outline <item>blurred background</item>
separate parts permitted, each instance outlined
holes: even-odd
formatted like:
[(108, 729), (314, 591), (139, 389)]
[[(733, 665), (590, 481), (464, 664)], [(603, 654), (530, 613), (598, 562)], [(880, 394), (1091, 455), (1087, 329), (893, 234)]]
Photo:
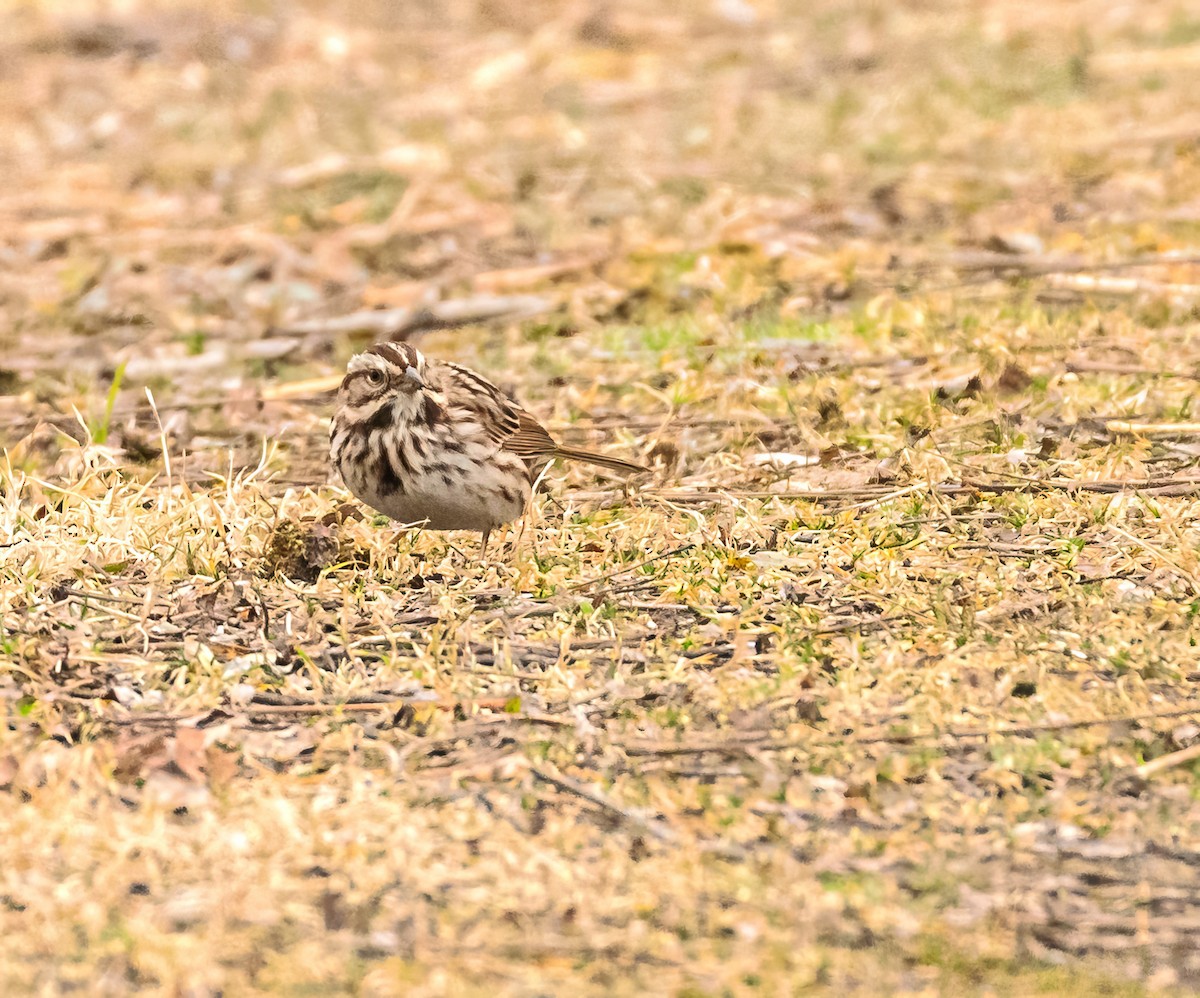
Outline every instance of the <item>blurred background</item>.
[[(314, 421), (331, 379), (357, 343), (406, 330), (490, 323), (431, 347), (498, 372), (531, 358), (549, 384), (595, 347), (550, 347), (581, 332), (687, 323), (700, 338), (782, 319), (811, 339), (822, 321), (921, 290), (980, 285), (969, 295), (1003, 301), (1033, 290), (1050, 302), (1132, 303), (1161, 322), (1189, 303), (1186, 260), (1160, 275), (1141, 268), (1132, 282), (1071, 276), (1081, 268), (1186, 249), (1200, 221), (1200, 116), (1190, 95), (1200, 60), (1200, 13), (1184, 2), (881, 2), (730, 0), (707, 2), (231, 2), (5, 2), (0, 61), (0, 426), (6, 439), (53, 458), (58, 428), (151, 461), (159, 445), (140, 386), (152, 386), (174, 442), (193, 450), (231, 445), (252, 462), (263, 436), (291, 426), (295, 460), (320, 450)], [(654, 358), (612, 370), (613, 380), (645, 373)], [(313, 382), (262, 398), (264, 383)]]

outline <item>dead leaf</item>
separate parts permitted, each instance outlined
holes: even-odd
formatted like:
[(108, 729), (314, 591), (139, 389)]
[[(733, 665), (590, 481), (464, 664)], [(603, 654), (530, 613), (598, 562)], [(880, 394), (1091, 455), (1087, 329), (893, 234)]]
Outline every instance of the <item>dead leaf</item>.
[(1003, 393), (1014, 394), (1025, 391), (1034, 381), (1025, 369), (1015, 362), (1010, 362), (1005, 367), (996, 382), (997, 389)]

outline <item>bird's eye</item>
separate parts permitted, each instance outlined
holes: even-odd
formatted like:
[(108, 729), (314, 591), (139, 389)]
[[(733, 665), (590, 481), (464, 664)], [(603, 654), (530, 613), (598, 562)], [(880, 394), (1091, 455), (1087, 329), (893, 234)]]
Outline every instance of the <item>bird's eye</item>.
[(378, 369), (369, 369), (366, 373), (366, 378), (369, 384), (375, 386), (381, 386), (385, 381), (385, 375), (383, 371)]

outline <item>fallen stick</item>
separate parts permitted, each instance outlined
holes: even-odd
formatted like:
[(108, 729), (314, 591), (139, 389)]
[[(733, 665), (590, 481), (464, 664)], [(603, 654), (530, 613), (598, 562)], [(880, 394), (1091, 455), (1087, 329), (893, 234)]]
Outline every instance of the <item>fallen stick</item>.
[(1139, 435), (1170, 434), (1180, 435), (1200, 433), (1200, 422), (1177, 422), (1173, 423), (1157, 422), (1140, 422), (1120, 420), (1110, 420), (1105, 423), (1105, 427), (1112, 432)]
[(261, 392), (261, 399), (265, 401), (279, 401), (300, 398), (309, 398), (335, 391), (340, 385), (344, 377), (342, 373), (265, 386)]
[(300, 321), (268, 328), (264, 335), (272, 337), (293, 335), (332, 336), (357, 333), (366, 333), (399, 341), (418, 332), (483, 322), (529, 318), (547, 311), (555, 304), (550, 298), (533, 295), (481, 295), (469, 298), (444, 301), (417, 308), (367, 309), (340, 316)]
[(1200, 371), (1177, 371), (1138, 365), (1128, 365), (1114, 362), (1096, 361), (1083, 358), (1067, 360), (1065, 364), (1066, 370), (1073, 373), (1093, 373), (1170, 378), (1185, 378), (1200, 381)]
[(635, 810), (623, 807), (608, 798), (597, 789), (581, 783), (559, 772), (551, 771), (548, 764), (544, 764), (540, 767), (530, 766), (530, 772), (532, 776), (562, 792), (578, 797), (607, 813), (638, 828), (642, 828), (658, 840), (666, 842), (674, 841), (676, 837), (673, 831), (661, 823), (653, 820)]
[[(626, 756), (675, 756), (712, 752), (728, 754), (747, 754), (751, 751), (760, 752), (876, 744), (906, 744), (942, 740), (986, 739), (1009, 737), (1033, 737), (1041, 733), (1064, 731), (1096, 726), (1139, 723), (1144, 721), (1163, 720), (1200, 715), (1200, 702), (1184, 707), (1174, 707), (1169, 710), (1044, 722), (1000, 724), (989, 728), (934, 730), (907, 733), (891, 732), (834, 739), (815, 737), (811, 739), (777, 739), (766, 731), (734, 736), (724, 741), (671, 742), (631, 741), (619, 746)], [(1147, 767), (1162, 763), (1159, 769), (1188, 760), (1179, 757), (1184, 752), (1195, 752), (1194, 757), (1200, 757), (1200, 748), (1193, 746), (1143, 765)]]
[(1162, 771), (1191, 761), (1200, 758), (1200, 742), (1182, 749), (1156, 758), (1136, 768), (1135, 772), (1138, 777), (1145, 779)]

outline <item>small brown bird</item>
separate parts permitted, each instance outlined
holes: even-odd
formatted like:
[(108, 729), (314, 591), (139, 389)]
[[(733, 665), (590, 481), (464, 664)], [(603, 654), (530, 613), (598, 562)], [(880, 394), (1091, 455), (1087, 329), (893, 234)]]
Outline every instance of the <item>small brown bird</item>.
[(338, 392), (331, 430), (331, 459), (350, 491), (360, 500), (394, 520), (441, 530), (480, 530), (485, 553), (490, 531), (521, 517), (531, 497), (533, 484), (547, 464), (557, 458), (586, 462), (626, 474), (647, 470), (641, 465), (596, 453), (560, 446), (532, 416), (482, 376), (460, 365), (426, 358), (410, 344), (384, 342), (352, 358)]

